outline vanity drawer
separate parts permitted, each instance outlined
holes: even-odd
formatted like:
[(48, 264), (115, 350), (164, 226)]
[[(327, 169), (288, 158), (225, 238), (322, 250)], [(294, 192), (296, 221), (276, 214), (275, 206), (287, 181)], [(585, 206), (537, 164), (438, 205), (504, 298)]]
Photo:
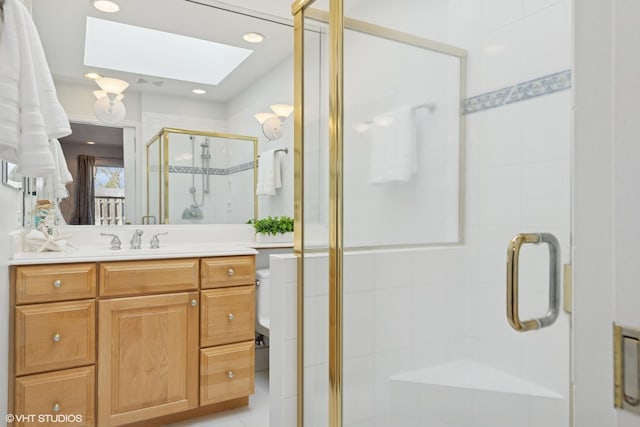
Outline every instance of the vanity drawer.
[[(28, 376), (16, 379), (15, 396), (15, 414), (36, 416), (31, 422), (14, 422), (14, 426), (40, 426), (44, 425), (59, 426), (95, 426), (94, 407), (95, 372), (93, 366), (85, 367)], [(48, 424), (46, 419), (38, 421), (38, 416), (49, 417), (55, 417)], [(70, 416), (67, 423), (59, 421), (63, 415)]]
[(255, 343), (252, 341), (203, 349), (200, 353), (200, 402), (201, 406), (252, 395), (255, 389), (254, 380)]
[(255, 283), (255, 256), (251, 255), (247, 256), (232, 256), (201, 259), (202, 284), (202, 288), (209, 288), (228, 287), (242, 285), (250, 285)]
[(99, 290), (100, 296), (121, 296), (171, 292), (176, 291), (185, 291), (198, 289), (198, 259), (165, 259), (159, 260), (110, 262), (99, 263)]
[(255, 286), (243, 286), (241, 287), (207, 290), (201, 291), (200, 343), (201, 347), (245, 341), (254, 339), (255, 321)]
[(17, 376), (26, 374), (93, 364), (95, 360), (95, 300), (80, 301), (20, 306), (15, 309), (15, 370)]
[(96, 296), (96, 263), (83, 263), (81, 264), (59, 264), (15, 267), (15, 286), (16, 304), (21, 304), (92, 298)]

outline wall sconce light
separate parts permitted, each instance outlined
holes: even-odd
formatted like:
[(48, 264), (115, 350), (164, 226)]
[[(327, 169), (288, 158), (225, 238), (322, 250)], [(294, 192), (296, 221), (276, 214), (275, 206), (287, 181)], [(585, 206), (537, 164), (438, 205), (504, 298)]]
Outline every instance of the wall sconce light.
[(125, 96), (121, 93), (130, 85), (125, 81), (113, 78), (102, 77), (95, 80), (101, 90), (92, 91), (97, 100), (94, 105), (94, 111), (98, 119), (108, 124), (115, 124), (121, 122), (124, 118), (126, 114), (126, 109), (122, 101)]
[(256, 119), (261, 125), (263, 133), (269, 140), (274, 140), (278, 139), (282, 136), (283, 132), (284, 121), (290, 116), (293, 111), (293, 106), (286, 104), (274, 104), (270, 106), (273, 113), (258, 113), (254, 115)]

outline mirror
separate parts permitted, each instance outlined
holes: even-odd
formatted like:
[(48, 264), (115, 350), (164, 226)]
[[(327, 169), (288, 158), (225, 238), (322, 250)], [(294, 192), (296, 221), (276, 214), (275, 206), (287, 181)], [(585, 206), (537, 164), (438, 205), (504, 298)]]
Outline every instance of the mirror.
[(190, 223), (241, 223), (246, 218), (257, 218), (257, 206), (256, 195), (257, 175), (254, 167), (257, 162), (257, 138), (250, 136), (169, 128), (164, 128), (146, 144), (147, 156), (147, 193), (146, 214), (143, 218), (143, 223), (163, 224)]
[(17, 165), (6, 161), (2, 161), (2, 183), (17, 190), (22, 190), (23, 186), (22, 178), (17, 174), (16, 169)]
[[(257, 152), (281, 148), (293, 153), (293, 120), (281, 117), (282, 137), (271, 140), (264, 136), (261, 125), (253, 115), (269, 111), (273, 104), (293, 104), (293, 31), (290, 21), (268, 16), (254, 16), (245, 9), (212, 1), (142, 0), (122, 4), (119, 12), (110, 14), (97, 11), (90, 3), (73, 0), (33, 0), (33, 15), (54, 80), (59, 99), (73, 124), (111, 128), (120, 131), (123, 139), (122, 176), (126, 184), (122, 203), (112, 206), (110, 196), (104, 196), (104, 205), (96, 204), (96, 218), (104, 218), (105, 224), (153, 222), (147, 209), (147, 200), (158, 196), (148, 192), (156, 183), (147, 179), (147, 143), (162, 129), (168, 127), (206, 132), (251, 136), (257, 141)], [(293, 156), (280, 156), (282, 164), (282, 187), (274, 196), (246, 197), (246, 186), (224, 183), (228, 196), (213, 200), (215, 191), (208, 193), (204, 207), (225, 211), (226, 215), (203, 214), (202, 219), (191, 218), (190, 223), (244, 223), (258, 211), (260, 216), (293, 215)], [(129, 85), (122, 93), (126, 114), (122, 121), (115, 123), (101, 123), (93, 107), (98, 108), (93, 92), (100, 87), (84, 75), (91, 72), (126, 81)], [(152, 30), (164, 37), (175, 35), (182, 39), (196, 40), (200, 44), (189, 57), (186, 49), (171, 48), (173, 42), (154, 42), (146, 49), (122, 55), (133, 39), (122, 40), (123, 31), (133, 29), (137, 31)], [(202, 73), (202, 58), (214, 58), (216, 66), (228, 62), (210, 52), (208, 42), (239, 48), (240, 59), (230, 60), (228, 70), (217, 69)], [(169, 198), (170, 210), (180, 211), (180, 215), (170, 215), (170, 222), (178, 221), (186, 207), (184, 198), (190, 198), (191, 183), (186, 183), (180, 197)], [(250, 32), (263, 34), (265, 40), (258, 44), (245, 41), (243, 35)], [(88, 42), (87, 35), (92, 35), (91, 26), (97, 23), (103, 31), (98, 32), (97, 44)], [(108, 26), (118, 24), (120, 33), (107, 33)], [(219, 74), (219, 83), (207, 80), (214, 71)], [(127, 55), (132, 64), (123, 64), (116, 61)], [(175, 173), (185, 180), (192, 181), (192, 175)], [(80, 144), (98, 139), (88, 136)], [(191, 149), (186, 141), (181, 147)]]

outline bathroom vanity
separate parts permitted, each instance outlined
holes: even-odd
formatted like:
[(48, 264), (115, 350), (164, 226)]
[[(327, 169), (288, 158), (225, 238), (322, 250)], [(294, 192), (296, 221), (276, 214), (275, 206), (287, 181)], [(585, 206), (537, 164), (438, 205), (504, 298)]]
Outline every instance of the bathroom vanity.
[[(248, 405), (248, 396), (254, 392), (255, 250), (247, 248), (206, 252), (184, 258), (169, 254), (165, 258), (156, 254), (148, 260), (143, 254), (132, 257), (102, 256), (93, 262), (89, 255), (81, 262), (70, 262), (63, 256), (40, 259), (36, 257), (10, 261), (11, 297), (9, 414), (48, 414), (58, 420), (66, 416), (82, 417), (82, 422), (71, 423), (78, 426), (163, 425), (173, 421)], [(37, 425), (38, 419), (31, 422), (15, 422), (17, 426)]]

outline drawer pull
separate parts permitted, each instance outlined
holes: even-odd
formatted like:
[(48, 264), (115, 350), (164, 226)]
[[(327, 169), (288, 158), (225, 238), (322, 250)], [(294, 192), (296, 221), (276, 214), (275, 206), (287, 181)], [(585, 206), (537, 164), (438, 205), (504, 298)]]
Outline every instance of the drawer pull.
[(234, 316), (233, 313), (229, 313), (227, 317), (229, 318), (227, 319), (231, 321), (234, 320)]
[(229, 268), (228, 271), (228, 276), (230, 276), (230, 277), (234, 275), (235, 274), (235, 270), (233, 268)]
[(52, 408), (53, 412), (59, 412), (61, 408), (59, 403), (55, 403)]
[(62, 285), (62, 281), (59, 279), (58, 279), (53, 282), (53, 286), (56, 288), (60, 288)]
[(57, 333), (55, 334), (54, 334), (52, 338), (54, 340), (52, 341), (56, 343), (60, 342), (61, 338), (61, 335)]
[(233, 370), (232, 372), (231, 370), (227, 372), (227, 375), (229, 379), (233, 379), (234, 377), (234, 375)]
[(198, 306), (197, 305), (197, 301), (196, 299), (192, 299), (191, 301), (191, 305), (194, 307)]

